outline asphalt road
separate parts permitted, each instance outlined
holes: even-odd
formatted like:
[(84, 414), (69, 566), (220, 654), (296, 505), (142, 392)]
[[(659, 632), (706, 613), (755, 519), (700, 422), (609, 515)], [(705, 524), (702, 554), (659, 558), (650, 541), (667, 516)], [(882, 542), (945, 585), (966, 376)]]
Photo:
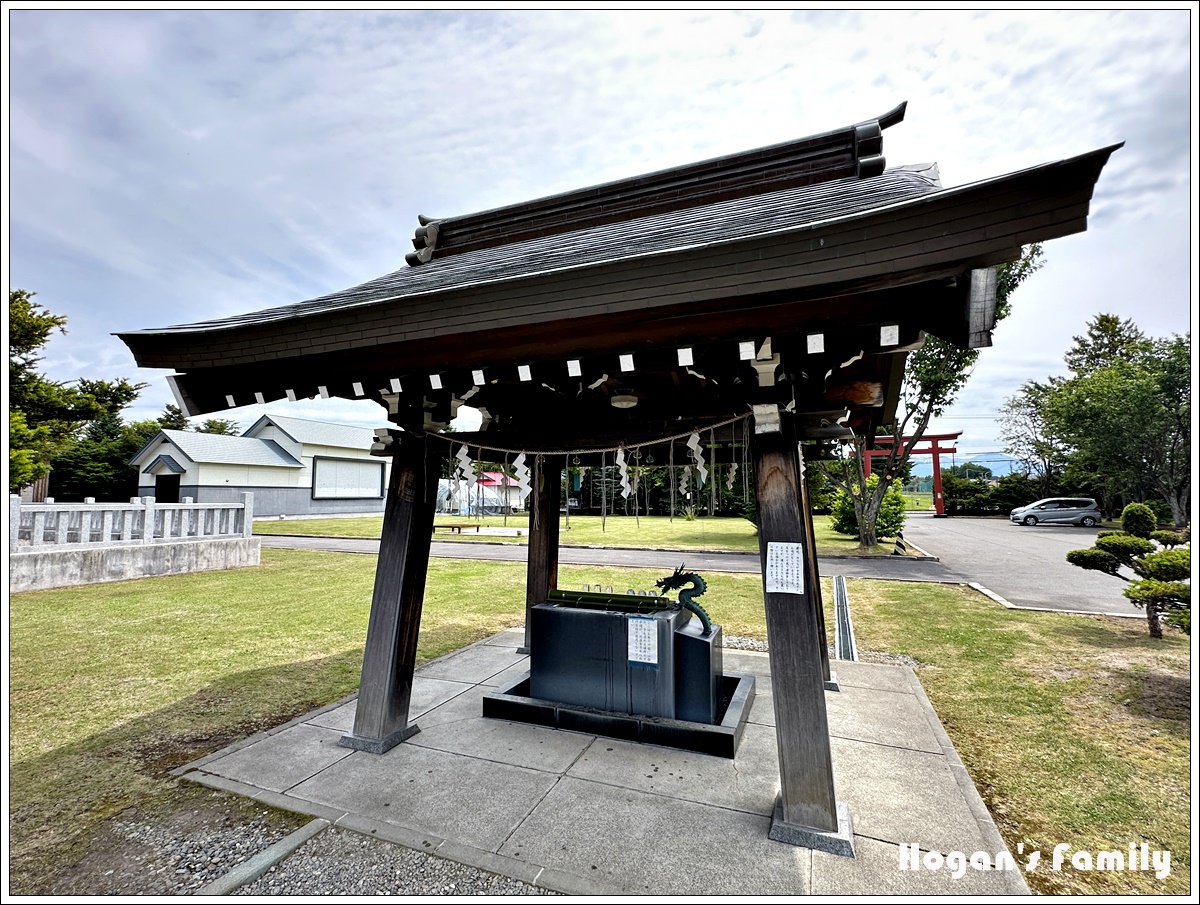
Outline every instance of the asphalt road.
[[(939, 520), (923, 513), (909, 513), (904, 536), (940, 560), (934, 561), (903, 557), (821, 557), (819, 564), (821, 575), (958, 583), (978, 583), (1016, 606), (1050, 610), (1144, 616), (1120, 594), (1125, 583), (1114, 578), (1072, 567), (1064, 558), (1068, 550), (1089, 546), (1098, 529), (1046, 526), (1029, 528), (994, 519), (947, 518)], [(695, 570), (759, 573), (760, 568), (757, 554), (696, 552), (565, 546), (560, 548), (560, 563), (572, 565), (621, 566), (671, 570), (683, 563)], [(436, 557), (525, 562), (528, 548), (520, 544), (434, 541), (430, 553)], [(329, 538), (261, 535), (265, 546), (372, 554), (378, 554), (379, 539)]]
[(1022, 526), (1000, 519), (955, 517), (938, 519), (927, 513), (909, 513), (904, 529), (904, 537), (938, 558), (950, 572), (982, 585), (1017, 606), (1080, 612), (1090, 612), (1144, 617), (1144, 611), (1134, 606), (1122, 594), (1125, 583), (1114, 577), (1070, 565), (1064, 557), (1068, 551), (1091, 546), (1100, 529), (1057, 525)]

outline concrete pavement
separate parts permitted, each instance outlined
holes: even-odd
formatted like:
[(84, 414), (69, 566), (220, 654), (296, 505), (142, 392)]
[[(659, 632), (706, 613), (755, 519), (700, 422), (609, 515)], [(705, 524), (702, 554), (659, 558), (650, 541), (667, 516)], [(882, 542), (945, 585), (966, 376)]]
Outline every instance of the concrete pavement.
[(734, 760), (481, 717), (481, 695), (527, 669), (527, 658), (516, 652), (524, 633), (512, 629), (432, 662), (417, 673), (411, 710), (421, 732), (383, 756), (339, 747), (338, 738), (353, 725), (354, 700), (334, 704), (176, 770), (191, 780), (325, 820), (329, 823), (561, 892), (582, 895), (975, 894), (1008, 895), (1027, 892), (1020, 870), (968, 870), (957, 880), (948, 868), (902, 869), (902, 845), (917, 844), (922, 852), (1002, 853), (1005, 845), (911, 668), (838, 661), (841, 691), (826, 693), (837, 794), (851, 809), (857, 855), (853, 860), (772, 841), (767, 836), (779, 779), (768, 655), (726, 649), (725, 672), (755, 674), (758, 690), (742, 745)]

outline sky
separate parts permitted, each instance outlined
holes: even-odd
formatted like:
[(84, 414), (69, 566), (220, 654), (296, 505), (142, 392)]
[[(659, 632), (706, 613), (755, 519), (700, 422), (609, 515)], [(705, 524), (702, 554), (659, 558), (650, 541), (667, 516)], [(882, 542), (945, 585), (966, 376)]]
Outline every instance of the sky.
[[(1196, 302), (1192, 80), (1195, 3), (1152, 12), (942, 11), (568, 12), (161, 10), (51, 10), (6, 3), (5, 277), (69, 323), (46, 347), (42, 369), (54, 380), (128, 378), (149, 383), (126, 417), (155, 418), (172, 399), (163, 370), (140, 370), (114, 332), (201, 321), (305, 300), (403, 268), (418, 214), (449, 217), (818, 133), (875, 117), (908, 100), (907, 120), (883, 133), (888, 166), (937, 161), (944, 186), (956, 186), (1123, 142), (1100, 177), (1086, 233), (1046, 243), (1043, 268), (1018, 290), (959, 400), (931, 430), (962, 432), (962, 456), (1002, 450), (996, 413), (1024, 382), (1064, 373), (1063, 354), (1098, 312), (1130, 318), (1152, 337), (1187, 332)], [(377, 404), (315, 399), (216, 412), (247, 427), (263, 412), (374, 426), (384, 423)]]

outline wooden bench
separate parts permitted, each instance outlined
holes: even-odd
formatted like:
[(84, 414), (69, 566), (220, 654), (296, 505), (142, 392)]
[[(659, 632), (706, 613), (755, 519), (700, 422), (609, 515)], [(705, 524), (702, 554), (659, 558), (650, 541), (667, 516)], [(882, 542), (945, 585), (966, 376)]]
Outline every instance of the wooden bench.
[(477, 532), (482, 525), (480, 524), (470, 524), (466, 523), (460, 524), (456, 523), (452, 524), (434, 524), (434, 532), (442, 530), (452, 533), (459, 534), (463, 533), (464, 529), (473, 529)]

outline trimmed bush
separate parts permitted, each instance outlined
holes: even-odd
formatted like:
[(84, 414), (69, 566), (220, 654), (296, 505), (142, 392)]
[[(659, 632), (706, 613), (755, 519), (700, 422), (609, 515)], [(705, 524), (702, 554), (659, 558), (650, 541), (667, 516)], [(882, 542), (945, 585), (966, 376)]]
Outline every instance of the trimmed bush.
[(1162, 611), (1180, 608), (1188, 608), (1190, 603), (1190, 583), (1181, 581), (1163, 581), (1147, 578), (1131, 584), (1123, 591), (1125, 596), (1140, 607), (1152, 603)]
[(1141, 577), (1159, 582), (1180, 582), (1190, 577), (1190, 549), (1176, 549), (1164, 550), (1149, 554), (1133, 562), (1133, 568)]
[(1099, 571), (1116, 576), (1121, 562), (1113, 555), (1095, 547), (1091, 548), (1070, 551), (1065, 555), (1068, 562), (1081, 568)]
[(1171, 530), (1160, 530), (1154, 532), (1150, 535), (1150, 539), (1167, 548), (1171, 548), (1189, 543), (1182, 533)]
[(1107, 537), (1097, 539), (1095, 546), (1101, 550), (1108, 553), (1125, 565), (1132, 567), (1133, 559), (1154, 552), (1155, 546), (1147, 539), (1127, 534), (1123, 535), (1111, 535)]
[(1142, 538), (1148, 538), (1158, 528), (1158, 520), (1152, 508), (1142, 503), (1131, 503), (1125, 507), (1121, 515), (1121, 522), (1123, 530), (1127, 533)]

